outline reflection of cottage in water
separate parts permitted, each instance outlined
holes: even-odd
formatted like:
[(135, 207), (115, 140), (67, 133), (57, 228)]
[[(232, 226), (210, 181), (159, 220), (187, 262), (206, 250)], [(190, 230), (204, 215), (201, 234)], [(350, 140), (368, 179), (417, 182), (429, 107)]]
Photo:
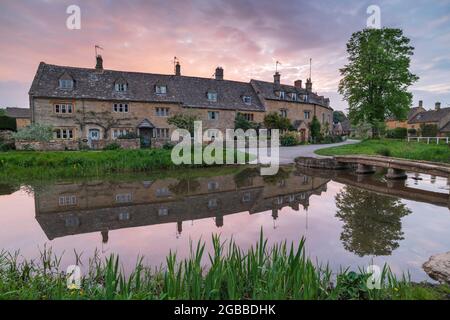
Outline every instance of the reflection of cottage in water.
[(177, 222), (177, 233), (181, 233), (183, 221), (213, 217), (217, 228), (224, 225), (224, 216), (241, 212), (257, 213), (271, 210), (275, 220), (278, 216), (278, 209), (289, 206), (298, 211), (300, 206), (308, 208), (310, 195), (325, 192), (328, 179), (292, 174), (284, 170), (278, 175), (269, 179), (246, 173), (244, 183), (232, 175), (193, 179), (169, 179), (150, 181), (109, 181), (57, 184), (35, 195), (36, 218), (49, 239), (70, 235), (101, 231), (103, 242), (108, 242), (108, 230)]

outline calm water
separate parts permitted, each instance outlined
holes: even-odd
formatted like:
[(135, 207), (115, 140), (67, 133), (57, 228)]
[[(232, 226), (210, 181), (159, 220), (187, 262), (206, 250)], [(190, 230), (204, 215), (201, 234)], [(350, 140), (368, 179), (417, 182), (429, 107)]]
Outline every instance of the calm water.
[(170, 250), (177, 251), (180, 257), (187, 257), (191, 238), (195, 243), (201, 238), (210, 242), (211, 234), (220, 233), (223, 239), (233, 238), (242, 248), (248, 248), (257, 241), (261, 227), (271, 243), (287, 240), (297, 242), (302, 236), (306, 238), (307, 253), (312, 258), (324, 263), (328, 262), (335, 271), (341, 266), (350, 266), (353, 270), (373, 263), (381, 265), (387, 262), (395, 273), (409, 270), (414, 281), (430, 280), (420, 266), (433, 254), (449, 251), (450, 245), (450, 227), (449, 190), (447, 179), (422, 175), (409, 174), (406, 182), (386, 183), (380, 174), (363, 177), (347, 172), (301, 172), (292, 168), (283, 170), (275, 177), (261, 177), (258, 170), (248, 169), (241, 173), (212, 177), (176, 179), (151, 179), (141, 175), (133, 177), (117, 177), (93, 181), (62, 181), (57, 183), (19, 186), (0, 184), (0, 248), (11, 251), (18, 250), (25, 257), (34, 259), (45, 245), (59, 255), (64, 253), (63, 266), (74, 263), (73, 251), (82, 252), (85, 260), (98, 249), (102, 255), (119, 253), (126, 269), (132, 267), (139, 255), (144, 255), (146, 264), (158, 266), (165, 262), (165, 257)]

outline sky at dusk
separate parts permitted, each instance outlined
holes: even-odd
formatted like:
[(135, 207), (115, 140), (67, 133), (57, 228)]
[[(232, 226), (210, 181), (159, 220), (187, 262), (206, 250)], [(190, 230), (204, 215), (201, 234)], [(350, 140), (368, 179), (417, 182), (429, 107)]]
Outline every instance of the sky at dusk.
[[(332, 107), (339, 110), (347, 109), (347, 105), (337, 93), (339, 70), (346, 62), (346, 43), (353, 32), (363, 29), (366, 25), (368, 5), (375, 4), (381, 8), (381, 26), (402, 28), (415, 48), (411, 70), (421, 78), (411, 89), (414, 94), (414, 104), (423, 99), (426, 108), (434, 107), (435, 101), (440, 101), (443, 107), (450, 107), (450, 0), (418, 0), (362, 1), (358, 0), (322, 1), (216, 0), (158, 1), (123, 1), (101, 0), (92, 1), (22, 0), (0, 0), (0, 24), (2, 40), (0, 44), (0, 107), (28, 107), (28, 91), (40, 60), (53, 64), (84, 67), (95, 67), (94, 44), (102, 45), (105, 69), (173, 74), (173, 57), (177, 56), (181, 62), (183, 75), (211, 77), (216, 66), (223, 66), (226, 79), (245, 81), (252, 79), (272, 81), (277, 59), (282, 63), (279, 69), (283, 83), (292, 84), (295, 79), (307, 79), (309, 72), (309, 59), (312, 58), (313, 90), (330, 98)], [(81, 8), (81, 30), (70, 30), (66, 27), (67, 7), (74, 4)]]

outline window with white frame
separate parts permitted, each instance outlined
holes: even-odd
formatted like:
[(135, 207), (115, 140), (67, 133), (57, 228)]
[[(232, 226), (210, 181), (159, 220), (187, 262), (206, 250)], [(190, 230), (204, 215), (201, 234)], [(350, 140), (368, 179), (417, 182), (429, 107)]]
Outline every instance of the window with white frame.
[(74, 110), (73, 109), (73, 104), (71, 103), (56, 103), (58, 104), (54, 104), (54, 112), (58, 114), (72, 114)]
[(162, 138), (166, 139), (170, 137), (169, 133), (169, 129), (167, 128), (156, 128), (154, 129), (153, 130), (153, 138)]
[(130, 213), (128, 212), (120, 212), (118, 216), (118, 219), (121, 221), (126, 221), (130, 220)]
[(166, 207), (162, 207), (158, 209), (158, 215), (161, 216), (167, 216), (169, 213), (169, 209)]
[(68, 139), (73, 139), (73, 129), (61, 128), (57, 128), (53, 130), (53, 133), (54, 139), (65, 139), (70, 140)]
[(75, 227), (79, 226), (80, 222), (79, 218), (76, 216), (69, 216), (65, 218), (65, 226), (68, 227)]
[(219, 112), (215, 111), (208, 111), (208, 120), (218, 120), (219, 118)]
[(77, 199), (75, 195), (70, 195), (68, 196), (60, 196), (59, 199), (58, 204), (59, 202), (59, 206), (67, 206), (76, 205), (77, 203)]
[(156, 85), (155, 88), (155, 93), (158, 94), (163, 95), (167, 93), (167, 86), (165, 85)]
[(164, 188), (158, 188), (156, 191), (156, 196), (159, 197), (167, 197), (171, 195), (171, 194), (168, 188), (166, 187), (162, 187)]
[(208, 100), (211, 102), (217, 102), (217, 93), (215, 92), (208, 92), (207, 95)]
[(216, 181), (209, 181), (208, 184), (208, 190), (210, 191), (214, 191), (218, 189), (219, 189), (219, 183)]
[(304, 118), (305, 120), (310, 119), (310, 111), (304, 111)]
[(249, 192), (245, 192), (242, 197), (242, 202), (249, 202), (251, 199), (251, 193)]
[(160, 117), (168, 117), (169, 115), (169, 108), (161, 107), (157, 107), (156, 110), (156, 115)]
[(128, 108), (128, 104), (126, 103), (114, 103), (113, 107), (113, 111), (115, 112), (122, 113), (127, 113), (129, 109)]
[(131, 193), (127, 193), (125, 194), (117, 194), (115, 197), (116, 202), (119, 203), (128, 203), (132, 202), (132, 195)]
[(285, 109), (281, 109), (280, 112), (281, 117), (286, 118), (287, 118), (287, 110)]
[(115, 139), (119, 138), (123, 136), (125, 136), (131, 133), (132, 131), (131, 129), (125, 128), (117, 128), (112, 130), (112, 138)]
[(243, 96), (243, 102), (248, 105), (251, 105), (252, 101), (252, 100), (251, 96)]
[(127, 90), (127, 84), (125, 83), (116, 83), (115, 86), (115, 91), (120, 92), (126, 92)]
[(211, 208), (216, 208), (218, 205), (218, 200), (215, 198), (211, 198), (213, 199), (209, 199), (208, 202), (208, 208), (213, 209)]
[(60, 79), (59, 82), (59, 88), (62, 89), (73, 89), (73, 85), (74, 83), (72, 79)]
[(292, 93), (291, 96), (292, 101), (297, 101), (298, 99), (298, 97), (296, 93)]
[(279, 94), (279, 98), (281, 99), (285, 99), (285, 92), (284, 91), (280, 91)]

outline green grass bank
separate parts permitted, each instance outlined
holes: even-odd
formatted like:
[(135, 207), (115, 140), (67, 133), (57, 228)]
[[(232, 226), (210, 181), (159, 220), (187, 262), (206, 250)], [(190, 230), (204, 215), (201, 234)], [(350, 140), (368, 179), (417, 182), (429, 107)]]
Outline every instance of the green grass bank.
[(450, 163), (450, 146), (445, 144), (428, 144), (420, 142), (408, 142), (403, 140), (383, 139), (369, 139), (356, 144), (352, 144), (336, 147), (331, 147), (322, 149), (315, 151), (316, 154), (329, 156), (338, 155), (350, 155), (354, 154), (371, 155), (380, 155), (413, 160), (419, 160)]
[(39, 261), (21, 261), (18, 254), (10, 254), (4, 251), (0, 255), (0, 299), (37, 299), (41, 300), (54, 299), (93, 299), (97, 300), (112, 299), (234, 299), (256, 300), (265, 299), (284, 299), (337, 300), (360, 299), (367, 300), (442, 299), (449, 298), (450, 288), (446, 285), (413, 284), (405, 276), (398, 280), (386, 266), (383, 270), (380, 289), (368, 289), (367, 282), (370, 275), (363, 271), (353, 272), (344, 269), (334, 276), (327, 266), (317, 266), (305, 255), (303, 239), (296, 247), (283, 243), (269, 248), (262, 234), (256, 245), (246, 251), (241, 250), (234, 242), (222, 242), (218, 236), (212, 237), (214, 251), (208, 255), (205, 251), (205, 244), (200, 242), (191, 251), (190, 259), (178, 260), (175, 253), (169, 253), (166, 259), (166, 265), (160, 269), (151, 269), (142, 264), (143, 259), (138, 259), (136, 266), (131, 273), (124, 273), (118, 256), (112, 255), (105, 260), (95, 257), (89, 259), (88, 272), (82, 277), (80, 288), (67, 288), (67, 275), (60, 271), (60, 260), (49, 250), (42, 252)]

